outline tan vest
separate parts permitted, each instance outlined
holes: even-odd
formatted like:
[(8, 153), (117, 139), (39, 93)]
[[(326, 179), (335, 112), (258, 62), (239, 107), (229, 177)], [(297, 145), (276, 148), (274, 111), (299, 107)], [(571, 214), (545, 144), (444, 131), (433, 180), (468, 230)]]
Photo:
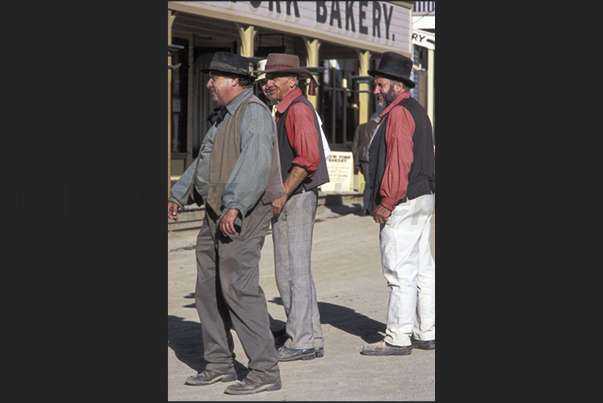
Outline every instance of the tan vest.
[[(254, 94), (251, 97), (241, 103), (232, 117), (227, 117), (222, 124), (216, 134), (214, 141), (210, 159), (210, 172), (209, 189), (206, 204), (210, 206), (216, 213), (221, 214), (222, 204), (222, 196), (225, 186), (236, 163), (241, 153), (241, 142), (240, 129), (241, 123), (246, 106), (252, 102), (258, 103), (264, 107), (268, 113), (270, 113), (265, 104), (258, 98)], [(270, 201), (275, 199), (284, 195), (284, 189), (281, 175), (278, 169), (278, 175), (274, 174), (275, 169), (272, 169), (269, 182), (263, 202), (267, 204), (266, 195), (270, 194)], [(272, 167), (275, 167), (275, 158), (279, 158), (278, 151), (278, 145), (273, 146), (273, 156)], [(276, 167), (280, 166), (280, 160), (277, 161)]]

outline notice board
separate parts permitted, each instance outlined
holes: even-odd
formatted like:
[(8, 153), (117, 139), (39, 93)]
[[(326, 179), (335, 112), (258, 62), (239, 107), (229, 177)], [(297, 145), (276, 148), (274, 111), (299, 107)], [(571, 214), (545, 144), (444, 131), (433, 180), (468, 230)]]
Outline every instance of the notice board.
[(327, 163), (327, 168), (330, 180), (331, 182), (321, 185), (320, 189), (324, 192), (348, 192), (353, 191), (354, 182), (353, 181), (354, 176), (353, 167), (353, 156), (352, 152), (344, 152), (332, 151)]

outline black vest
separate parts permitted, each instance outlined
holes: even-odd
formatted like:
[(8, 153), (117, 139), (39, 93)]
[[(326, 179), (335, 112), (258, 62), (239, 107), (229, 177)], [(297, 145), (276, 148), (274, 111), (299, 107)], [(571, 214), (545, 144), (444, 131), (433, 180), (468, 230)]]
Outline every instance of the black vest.
[[(285, 124), (287, 115), (290, 107), (297, 102), (302, 102), (307, 105), (315, 116), (315, 110), (312, 104), (302, 95), (291, 102), (289, 106), (281, 115), (277, 123), (277, 134), (278, 138), (283, 182), (286, 180), (292, 167), (292, 163), (297, 154), (289, 142)], [(306, 177), (298, 187), (290, 195), (298, 194), (302, 192), (302, 188), (307, 191), (323, 184), (329, 182), (329, 178), (324, 155), (324, 150), (321, 137), (321, 131), (318, 123), (316, 117), (314, 117), (314, 124), (318, 134), (318, 146), (321, 159), (317, 170), (312, 177)]]
[[(415, 130), (412, 137), (413, 145), (413, 159), (408, 176), (408, 184), (405, 197), (398, 203), (431, 193), (429, 181), (435, 177), (435, 158), (434, 153), (431, 122), (424, 108), (413, 98), (406, 98), (393, 108), (401, 106), (409, 111), (415, 122)], [(381, 202), (380, 187), (384, 175), (387, 145), (385, 141), (385, 133), (389, 117), (389, 113), (382, 117), (380, 124), (369, 149), (369, 179), (367, 183), (370, 195), (368, 208), (371, 215)]]

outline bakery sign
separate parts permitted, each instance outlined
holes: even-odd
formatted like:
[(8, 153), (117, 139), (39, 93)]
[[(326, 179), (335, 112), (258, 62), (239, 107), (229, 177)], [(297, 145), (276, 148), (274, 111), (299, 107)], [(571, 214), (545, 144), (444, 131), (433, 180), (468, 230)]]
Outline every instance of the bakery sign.
[(410, 8), (383, 1), (203, 1), (199, 2), (168, 2), (169, 8), (173, 8), (235, 22), (268, 27), (290, 33), (380, 52), (391, 50), (407, 53), (411, 52), (411, 12)]
[(435, 35), (429, 32), (415, 29), (412, 34), (412, 44), (430, 49), (435, 50)]

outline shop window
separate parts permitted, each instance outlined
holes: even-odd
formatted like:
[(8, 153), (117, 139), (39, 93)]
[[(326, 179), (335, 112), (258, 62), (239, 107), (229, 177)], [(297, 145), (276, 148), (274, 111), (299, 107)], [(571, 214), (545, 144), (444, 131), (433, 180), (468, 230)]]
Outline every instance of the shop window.
[(333, 150), (350, 150), (355, 130), (358, 123), (358, 92), (352, 77), (358, 73), (357, 60), (347, 59), (328, 59), (323, 61), (324, 71), (322, 75), (320, 111), (324, 132)]

